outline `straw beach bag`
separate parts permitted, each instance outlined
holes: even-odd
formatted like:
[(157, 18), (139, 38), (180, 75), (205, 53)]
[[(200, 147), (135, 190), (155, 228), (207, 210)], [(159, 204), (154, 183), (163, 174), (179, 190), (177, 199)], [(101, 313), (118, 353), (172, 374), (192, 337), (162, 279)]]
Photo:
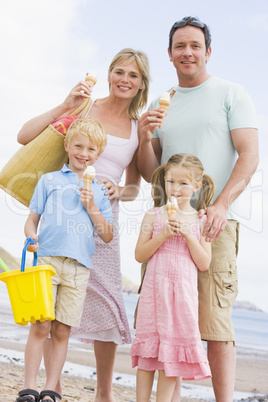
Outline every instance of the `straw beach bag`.
[[(49, 172), (60, 170), (64, 163), (68, 162), (68, 156), (64, 147), (64, 138), (66, 137), (50, 124), (44, 131), (26, 145), (21, 147), (8, 162), (0, 172), (0, 187), (6, 192), (23, 204), (28, 207), (36, 185), (42, 175)], [(71, 115), (76, 116), (85, 117), (91, 104), (91, 99), (87, 98)]]

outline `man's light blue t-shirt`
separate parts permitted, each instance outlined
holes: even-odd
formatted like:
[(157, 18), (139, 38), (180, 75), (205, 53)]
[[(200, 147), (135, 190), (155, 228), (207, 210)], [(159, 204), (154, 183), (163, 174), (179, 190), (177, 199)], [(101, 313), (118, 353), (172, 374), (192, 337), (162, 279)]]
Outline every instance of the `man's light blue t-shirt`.
[[(197, 87), (187, 88), (177, 86), (169, 90), (176, 89), (175, 94), (172, 99), (162, 126), (155, 131), (153, 138), (159, 138), (162, 151), (161, 163), (165, 164), (171, 156), (177, 153), (186, 153), (196, 155), (201, 161), (205, 170), (216, 182), (216, 190), (213, 200), (215, 200), (221, 192), (229, 179), (237, 157), (230, 133), (231, 130), (242, 128), (257, 128), (257, 120), (254, 106), (246, 90), (240, 85), (215, 77), (211, 77), (206, 81)], [(149, 109), (159, 107), (158, 99), (150, 105)], [(230, 210), (228, 218), (233, 218)]]
[[(83, 187), (83, 179), (80, 183), (77, 174), (72, 172), (65, 164), (61, 170), (43, 175), (37, 184), (30, 204), (29, 209), (37, 214), (42, 215), (40, 228), (40, 232), (38, 236), (39, 248), (37, 252), (38, 256), (62, 256), (75, 259), (80, 263), (88, 268), (92, 268), (91, 256), (94, 252), (95, 247), (94, 236), (94, 227), (90, 218), (83, 204), (80, 200), (80, 194), (79, 187)], [(111, 223), (113, 222), (111, 206), (108, 197), (104, 194), (106, 190), (102, 190), (103, 184), (98, 184), (95, 179), (90, 186), (94, 193), (94, 202), (106, 220)]]

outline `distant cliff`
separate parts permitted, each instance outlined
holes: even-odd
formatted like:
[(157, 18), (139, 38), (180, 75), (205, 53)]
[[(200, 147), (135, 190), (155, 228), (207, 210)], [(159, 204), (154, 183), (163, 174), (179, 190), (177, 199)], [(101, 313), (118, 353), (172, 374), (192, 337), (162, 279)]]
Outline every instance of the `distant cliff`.
[(122, 289), (123, 293), (124, 293), (130, 294), (137, 295), (138, 291), (139, 285), (134, 283), (127, 278), (123, 275), (122, 276)]
[[(7, 265), (10, 270), (20, 269), (20, 261), (19, 259), (14, 257), (8, 252), (1, 247), (0, 248), (0, 256), (5, 263)], [(0, 270), (0, 274), (2, 272), (1, 268)]]
[(259, 312), (265, 312), (252, 303), (248, 301), (236, 301), (234, 305), (234, 309), (238, 309), (254, 311)]

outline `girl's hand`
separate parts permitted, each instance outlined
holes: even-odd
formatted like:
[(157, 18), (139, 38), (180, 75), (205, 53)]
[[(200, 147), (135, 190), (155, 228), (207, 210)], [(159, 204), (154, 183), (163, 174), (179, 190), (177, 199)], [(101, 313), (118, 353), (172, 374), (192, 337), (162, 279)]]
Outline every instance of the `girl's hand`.
[(167, 239), (171, 237), (172, 237), (177, 234), (177, 229), (173, 227), (175, 226), (173, 225), (171, 225), (169, 221), (164, 225), (164, 226), (162, 230), (163, 232), (164, 237)]
[[(27, 246), (27, 251), (32, 252), (36, 252), (38, 249), (39, 247), (38, 238), (39, 237), (35, 234), (27, 236), (31, 238), (35, 241), (36, 241), (36, 244), (29, 244), (28, 248)], [(27, 239), (26, 239), (24, 243), (25, 245)]]
[(85, 209), (88, 211), (89, 210), (93, 207), (94, 203), (94, 192), (90, 189), (82, 187), (83, 188), (79, 188), (80, 192), (80, 200), (83, 204)]
[(189, 223), (185, 222), (181, 222), (177, 220), (170, 219), (168, 222), (173, 231), (180, 234), (185, 238), (186, 238), (193, 235), (190, 229), (190, 227)]
[(98, 181), (98, 184), (100, 184), (104, 183), (104, 185), (102, 188), (103, 190), (107, 189), (109, 190), (105, 192), (105, 195), (109, 195), (109, 200), (116, 199), (120, 197), (120, 195), (119, 186), (116, 186), (111, 182), (106, 179), (102, 179)]
[(65, 106), (65, 110), (70, 110), (79, 106), (85, 99), (86, 98), (90, 98), (92, 93), (92, 87), (88, 82), (81, 80), (71, 91), (64, 101), (63, 103)]

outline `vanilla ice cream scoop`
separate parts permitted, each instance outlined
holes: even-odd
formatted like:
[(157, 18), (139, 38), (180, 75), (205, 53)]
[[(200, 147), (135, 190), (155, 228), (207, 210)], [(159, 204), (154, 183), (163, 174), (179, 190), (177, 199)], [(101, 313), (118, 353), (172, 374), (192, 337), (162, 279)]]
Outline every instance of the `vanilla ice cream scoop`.
[(168, 200), (168, 204), (169, 203), (173, 205), (177, 208), (178, 208), (177, 201), (177, 200), (173, 195), (172, 197), (171, 195), (170, 200)]
[(83, 174), (84, 175), (94, 175), (94, 179), (95, 177), (96, 172), (94, 167), (92, 166), (87, 166)]
[(169, 101), (170, 103), (170, 93), (168, 92), (164, 92), (161, 96), (159, 102), (163, 100), (165, 101)]

